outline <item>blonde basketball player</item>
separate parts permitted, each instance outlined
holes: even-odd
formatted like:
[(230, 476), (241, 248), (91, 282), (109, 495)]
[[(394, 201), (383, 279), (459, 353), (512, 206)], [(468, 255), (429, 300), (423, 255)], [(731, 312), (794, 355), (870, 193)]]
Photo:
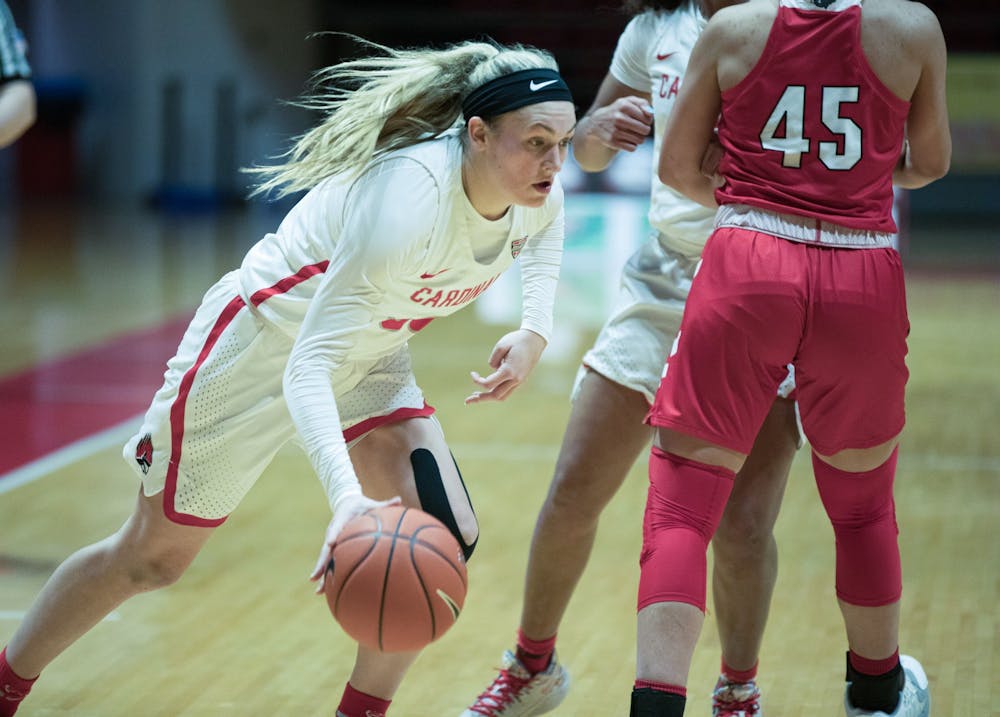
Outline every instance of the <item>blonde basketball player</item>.
[[(500, 338), (488, 358), (493, 373), (479, 377), (468, 403), (506, 399), (533, 369), (549, 337), (563, 238), (563, 193), (557, 180), (576, 122), (571, 95), (550, 54), (528, 48), (466, 42), (442, 50), (395, 50), (373, 46), (379, 56), (344, 62), (320, 73), (328, 88), (309, 103), (327, 113), (322, 123), (299, 139), (285, 164), (262, 170), (261, 190), (309, 190), (275, 230), (250, 249), (241, 266), (210, 288), (186, 333), (139, 431), (124, 449), (142, 484), (135, 510), (117, 533), (74, 554), (55, 571), (0, 657), (0, 716), (11, 717), (43, 668), (126, 598), (176, 582), (214, 531), (236, 507), (281, 446), (292, 439), (302, 444), (328, 496), (332, 514), (313, 577), (321, 587), (333, 540), (348, 518), (391, 500), (425, 508), (450, 527), (469, 556), (479, 534), (474, 512), (441, 430), (411, 372), (407, 341), (431, 321), (468, 305), (518, 259), (524, 276), (522, 327)], [(339, 717), (382, 717), (416, 653), (384, 654), (359, 647), (355, 666), (336, 712)]]

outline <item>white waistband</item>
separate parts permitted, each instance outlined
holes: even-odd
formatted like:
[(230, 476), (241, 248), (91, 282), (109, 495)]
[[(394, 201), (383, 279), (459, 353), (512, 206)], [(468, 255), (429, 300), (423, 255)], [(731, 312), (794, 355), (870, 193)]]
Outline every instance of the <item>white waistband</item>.
[(856, 229), (846, 227), (814, 218), (779, 213), (739, 204), (726, 204), (719, 207), (715, 221), (715, 227), (732, 227), (756, 230), (791, 241), (841, 248), (890, 248), (894, 246), (894, 235), (890, 233)]
[(830, 0), (829, 4), (825, 7), (818, 5), (812, 0), (780, 0), (780, 5), (788, 7), (792, 7), (804, 10), (812, 10), (816, 11), (820, 10), (837, 11), (841, 11), (853, 6), (862, 4), (862, 0)]

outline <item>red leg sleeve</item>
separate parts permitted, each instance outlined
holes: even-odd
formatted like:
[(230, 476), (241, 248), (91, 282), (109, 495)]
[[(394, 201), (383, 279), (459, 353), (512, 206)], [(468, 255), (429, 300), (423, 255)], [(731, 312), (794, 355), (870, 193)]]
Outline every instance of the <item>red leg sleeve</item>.
[(719, 523), (733, 484), (734, 473), (724, 468), (700, 463), (664, 452), (653, 447), (649, 464), (650, 483), (644, 520), (638, 610), (656, 602), (685, 602), (705, 611), (707, 547)]

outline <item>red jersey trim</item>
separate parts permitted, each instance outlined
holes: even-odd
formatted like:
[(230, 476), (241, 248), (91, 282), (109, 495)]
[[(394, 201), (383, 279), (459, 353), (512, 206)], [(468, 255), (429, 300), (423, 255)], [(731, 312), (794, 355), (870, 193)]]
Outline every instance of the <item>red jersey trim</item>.
[(164, 514), (171, 521), (180, 524), (201, 527), (217, 527), (225, 521), (226, 517), (215, 519), (207, 519), (177, 511), (175, 504), (177, 477), (182, 451), (184, 432), (184, 420), (187, 400), (197, 373), (206, 360), (222, 334), (236, 316), (246, 305), (242, 297), (236, 296), (222, 311), (208, 336), (196, 361), (182, 378), (178, 390), (178, 395), (170, 409), (171, 439), (171, 453), (167, 470), (163, 501)]
[[(200, 527), (219, 527), (229, 516), (216, 519), (203, 518), (178, 511), (175, 504), (178, 473), (184, 436), (184, 421), (187, 401), (198, 371), (205, 362), (224, 331), (247, 305), (241, 296), (237, 296), (223, 309), (210, 332), (195, 362), (182, 378), (178, 390), (178, 395), (170, 409), (171, 441), (171, 453), (167, 471), (163, 501), (164, 514), (171, 521), (179, 524)], [(436, 410), (425, 402), (422, 408), (401, 408), (387, 415), (372, 417), (350, 427), (344, 433), (345, 440), (349, 442), (378, 427), (414, 417), (432, 415)], [(253, 306), (258, 306), (269, 298), (286, 292), (303, 282), (326, 271), (329, 261), (324, 261), (301, 268), (296, 274), (284, 278), (268, 288), (259, 290), (252, 295), (250, 300)]]
[(271, 297), (288, 292), (297, 285), (315, 276), (323, 274), (329, 266), (329, 259), (303, 267), (293, 275), (283, 278), (272, 286), (264, 289), (260, 289), (250, 296), (250, 302), (255, 308)]
[(436, 409), (425, 402), (423, 407), (419, 408), (408, 407), (397, 409), (389, 414), (381, 416), (377, 416), (366, 419), (346, 429), (343, 433), (346, 442), (350, 442), (379, 427), (415, 417), (426, 417), (434, 414)]
[[(219, 527), (228, 516), (216, 519), (207, 519), (178, 511), (175, 504), (178, 473), (181, 458), (184, 435), (184, 421), (187, 401), (198, 371), (205, 362), (224, 331), (247, 304), (242, 297), (237, 296), (223, 309), (208, 336), (196, 361), (182, 378), (178, 390), (178, 395), (171, 407), (170, 415), (171, 435), (171, 454), (167, 470), (163, 501), (164, 514), (171, 521), (179, 524), (200, 527)], [(255, 292), (250, 298), (251, 304), (256, 307), (271, 297), (287, 292), (299, 284), (326, 271), (330, 261), (325, 260), (316, 264), (305, 266), (293, 275), (283, 278), (272, 286)]]

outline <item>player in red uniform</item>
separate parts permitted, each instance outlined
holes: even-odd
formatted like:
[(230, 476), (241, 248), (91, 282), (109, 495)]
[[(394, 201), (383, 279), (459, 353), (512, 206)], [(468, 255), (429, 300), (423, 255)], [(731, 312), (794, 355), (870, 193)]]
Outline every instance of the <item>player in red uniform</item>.
[[(918, 188), (945, 174), (951, 158), (944, 88), (946, 49), (936, 17), (922, 4), (898, 0), (754, 0), (716, 13), (694, 49), (683, 88), (667, 130), (659, 165), (660, 180), (707, 206), (719, 205), (715, 230), (706, 247), (648, 422), (658, 428), (651, 457), (639, 596), (637, 674), (631, 713), (634, 717), (676, 717), (683, 714), (689, 664), (704, 616), (706, 548), (788, 363), (794, 363), (803, 428), (811, 444), (816, 483), (837, 537), (836, 586), (849, 644), (845, 706), (847, 716), (926, 717), (929, 713), (928, 683), (919, 662), (898, 652), (899, 599), (902, 585), (892, 490), (899, 434), (903, 428), (907, 321), (901, 262), (891, 243), (892, 184)], [(704, 177), (699, 168), (716, 126), (724, 154), (719, 177)]]

